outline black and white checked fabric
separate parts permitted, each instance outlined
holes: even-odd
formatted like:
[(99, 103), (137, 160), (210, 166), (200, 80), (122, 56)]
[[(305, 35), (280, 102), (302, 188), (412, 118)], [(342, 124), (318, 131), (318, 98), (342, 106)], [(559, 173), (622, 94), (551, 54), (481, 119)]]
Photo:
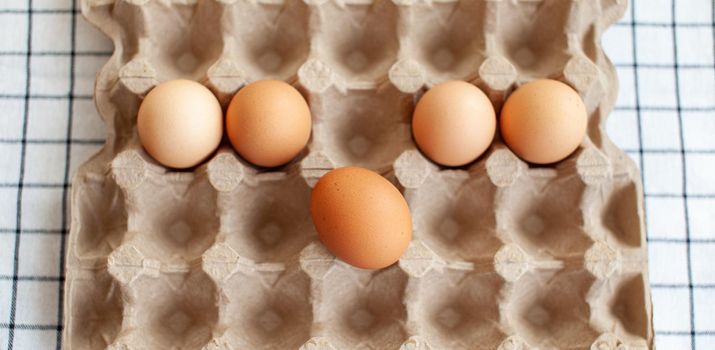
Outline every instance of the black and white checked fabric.
[[(620, 93), (616, 108), (609, 118), (608, 132), (612, 139), (632, 156), (642, 170), (645, 192), (656, 341), (658, 349), (715, 349), (715, 174), (715, 2), (710, 0), (634, 0), (625, 17), (604, 35), (603, 45), (617, 67), (620, 80)], [(83, 20), (79, 12), (79, 1), (67, 0), (0, 0), (0, 349), (59, 349), (61, 342), (64, 251), (67, 239), (69, 182), (76, 168), (101, 146), (106, 133), (92, 101), (92, 90), (96, 72), (111, 54), (112, 44)]]
[(624, 18), (603, 36), (604, 48), (617, 67), (621, 87), (616, 109), (609, 118), (608, 133), (615, 142), (629, 153), (641, 169), (644, 183), (651, 284), (654, 307), (654, 325), (656, 333), (656, 346), (660, 349), (715, 349), (715, 211), (715, 45), (715, 0), (635, 0)]

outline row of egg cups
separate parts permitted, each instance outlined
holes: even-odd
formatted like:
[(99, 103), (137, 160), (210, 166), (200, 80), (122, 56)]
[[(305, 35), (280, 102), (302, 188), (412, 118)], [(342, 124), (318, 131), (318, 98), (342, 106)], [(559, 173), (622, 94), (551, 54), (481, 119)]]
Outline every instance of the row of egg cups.
[[(412, 238), (412, 217), (406, 200), (393, 184), (375, 172), (357, 167), (346, 167), (333, 170), (322, 176), (313, 189), (310, 206), (313, 222), (321, 240), (333, 254), (356, 267), (374, 269), (387, 267), (400, 259)], [(174, 80), (157, 85), (146, 97), (139, 108), (137, 126), (140, 142), (150, 155), (165, 166), (183, 168), (195, 166), (215, 151), (221, 141), (223, 128), (222, 108), (214, 95), (203, 85), (187, 80)], [(258, 166), (275, 167), (289, 162), (306, 146), (311, 134), (311, 115), (307, 102), (295, 88), (282, 81), (264, 80), (247, 85), (233, 97), (226, 113), (226, 129), (231, 144), (244, 159)], [(505, 142), (518, 155), (527, 161), (544, 164), (564, 159), (580, 145), (586, 131), (587, 111), (577, 92), (563, 83), (552, 80), (537, 80), (521, 87), (508, 98), (502, 110), (500, 126)], [(428, 158), (441, 165), (460, 166), (472, 162), (484, 153), (493, 141), (496, 129), (496, 114), (487, 96), (475, 86), (461, 81), (449, 81), (431, 88), (418, 102), (413, 115), (412, 128), (416, 144)]]
[[(313, 153), (301, 163), (281, 171), (262, 171), (240, 160), (230, 147), (223, 146), (211, 160), (192, 172), (170, 172), (155, 163), (135, 144), (114, 157), (110, 167), (113, 180), (122, 189), (130, 224), (127, 229), (151, 240), (159, 240), (164, 249), (151, 253), (152, 258), (170, 265), (192, 261), (210, 245), (218, 229), (242, 255), (260, 262), (279, 262), (288, 259), (313, 236), (315, 216), (319, 209), (310, 207), (311, 190), (320, 182), (375, 196), (388, 194), (394, 205), (381, 211), (391, 214), (378, 220), (383, 215), (374, 198), (345, 200), (336, 204), (320, 203), (338, 193), (328, 194), (329, 187), (313, 192), (313, 205), (354, 207), (352, 213), (373, 210), (377, 212), (361, 221), (367, 224), (373, 221), (395, 221), (399, 214), (401, 193), (407, 199), (417, 239), (424, 238), (440, 254), (450, 259), (471, 260), (493, 251), (495, 241), (491, 235), (482, 235), (503, 223), (521, 222), (531, 227), (512, 226), (504, 232), (516, 230), (531, 237), (524, 242), (531, 244), (526, 251), (546, 259), (559, 258), (582, 252), (592, 231), (594, 241), (608, 241), (609, 245), (630, 251), (640, 245), (637, 229), (616, 227), (594, 230), (592, 225), (601, 225), (600, 217), (618, 210), (632, 210), (628, 203), (613, 209), (614, 201), (619, 202), (628, 194), (634, 173), (610, 162), (597, 148), (586, 147), (553, 169), (530, 169), (503, 145), (495, 146), (484, 159), (466, 169), (442, 171), (413, 148), (402, 152), (389, 171), (382, 173), (391, 183), (385, 182), (381, 176), (361, 168), (344, 168), (319, 153)], [(548, 218), (563, 223), (568, 230), (553, 231), (541, 221)], [(520, 206), (490, 207), (499, 197), (501, 201), (518, 199)], [(466, 245), (462, 238), (471, 237), (475, 226), (481, 238)], [(340, 179), (339, 173), (357, 175), (353, 185)], [(544, 204), (555, 199), (555, 208), (542, 210)], [(530, 229), (533, 224), (535, 230), (547, 229), (548, 237)], [(603, 196), (603, 191), (610, 192), (616, 190), (616, 196)], [(538, 243), (530, 240), (541, 236)], [(573, 243), (579, 246), (565, 249)], [(372, 180), (374, 185), (363, 185)], [(392, 183), (400, 189), (395, 192)], [(154, 193), (150, 197), (141, 193)], [(372, 206), (366, 209), (362, 203)]]
[[(137, 128), (140, 141), (149, 154), (160, 163), (171, 168), (190, 168), (202, 162), (218, 148), (223, 134), (224, 121), (220, 104), (211, 91), (198, 83), (186, 80), (172, 80), (160, 84), (149, 93), (141, 104), (137, 119)], [(229, 140), (238, 153), (246, 160), (255, 165), (269, 168), (283, 165), (296, 157), (307, 144), (311, 133), (311, 110), (302, 95), (289, 84), (274, 80), (262, 80), (247, 85), (232, 98), (227, 110), (225, 124)], [(531, 82), (521, 87), (508, 97), (502, 109), (499, 127), (505, 143), (520, 157), (526, 161), (538, 164), (554, 163), (564, 159), (579, 146), (586, 132), (587, 118), (586, 107), (577, 92), (564, 83), (545, 79)], [(487, 96), (477, 86), (461, 81), (448, 81), (432, 87), (417, 103), (411, 123), (414, 140), (421, 151), (434, 162), (449, 167), (466, 165), (481, 156), (494, 140), (497, 122), (495, 110)]]

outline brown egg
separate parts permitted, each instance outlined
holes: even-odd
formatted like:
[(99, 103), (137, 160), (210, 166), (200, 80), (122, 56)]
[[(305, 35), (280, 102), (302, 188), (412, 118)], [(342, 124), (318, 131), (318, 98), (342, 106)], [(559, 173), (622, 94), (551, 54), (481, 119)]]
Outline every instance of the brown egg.
[(503, 106), (500, 117), (500, 131), (505, 143), (516, 155), (529, 162), (539, 164), (547, 164), (557, 162), (564, 159), (577, 149), (584, 137), (587, 127), (587, 113), (586, 108), (579, 94), (569, 86), (561, 82), (553, 80), (538, 80), (523, 85), (510, 95)]
[(300, 93), (293, 87), (285, 82), (274, 80), (262, 80), (250, 84), (244, 87), (233, 97), (228, 108), (226, 121), (228, 137), (236, 151), (245, 159), (254, 164), (265, 167), (274, 167), (285, 164), (297, 156), (306, 145), (310, 137), (311, 129), (311, 114), (307, 103)]
[(395, 186), (379, 174), (363, 168), (355, 167), (346, 167), (330, 171), (319, 179), (311, 194), (311, 215), (320, 239), (333, 254), (344, 261), (359, 268), (376, 269), (388, 266), (396, 262), (406, 250), (412, 235), (412, 226), (410, 210), (404, 198)]
[(495, 111), (489, 99), (480, 89), (473, 85), (462, 81), (448, 81), (435, 86), (426, 92), (418, 102), (413, 114), (412, 125), (413, 136), (420, 150), (429, 158), (435, 162), (447, 166), (460, 166), (471, 162), (478, 158), (490, 145), (495, 135), (496, 123)]
[(221, 140), (223, 132), (223, 114), (219, 102), (209, 89), (196, 82), (187, 80), (170, 80), (162, 83), (153, 88), (146, 96), (142, 102), (138, 112), (137, 121), (137, 129), (140, 141), (147, 152), (160, 163), (166, 166), (176, 168), (186, 168), (194, 166), (206, 159), (218, 146)]

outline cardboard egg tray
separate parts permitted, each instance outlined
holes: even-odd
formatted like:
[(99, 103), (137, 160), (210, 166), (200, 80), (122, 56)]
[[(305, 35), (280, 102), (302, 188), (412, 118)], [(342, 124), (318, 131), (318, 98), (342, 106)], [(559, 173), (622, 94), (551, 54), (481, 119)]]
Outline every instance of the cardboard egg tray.
[[(66, 269), (64, 348), (128, 350), (161, 349), (237, 350), (241, 349), (362, 350), (495, 349), (502, 350), (571, 349), (610, 350), (653, 349), (652, 311), (648, 284), (641, 183), (635, 164), (605, 135), (605, 123), (617, 94), (617, 74), (600, 47), (600, 35), (625, 12), (625, 0), (432, 0), (204, 0), (82, 0), (82, 14), (113, 40), (116, 51), (96, 77), (95, 100), (109, 131), (105, 147), (80, 168), (73, 181), (71, 226)], [(188, 171), (167, 170), (150, 158), (139, 145), (134, 121), (143, 96), (158, 82), (177, 78), (193, 79), (209, 86), (225, 107), (232, 95), (247, 82), (268, 78), (287, 80), (302, 91), (312, 109), (313, 129), (309, 146), (294, 162), (277, 169), (259, 169), (241, 160), (226, 142), (205, 164)], [(454, 169), (442, 168), (427, 160), (416, 148), (409, 129), (414, 103), (428, 87), (448, 79), (468, 80), (486, 91), (498, 111), (507, 95), (522, 83), (539, 78), (561, 79), (582, 95), (590, 117), (586, 139), (574, 154), (556, 165), (535, 167), (520, 160), (497, 138), (486, 154), (471, 165)], [(411, 208), (414, 222), (413, 240), (398, 264), (374, 271), (356, 269), (334, 258), (317, 239), (309, 214), (310, 187), (328, 170), (348, 165), (364, 166), (383, 174), (403, 192)]]

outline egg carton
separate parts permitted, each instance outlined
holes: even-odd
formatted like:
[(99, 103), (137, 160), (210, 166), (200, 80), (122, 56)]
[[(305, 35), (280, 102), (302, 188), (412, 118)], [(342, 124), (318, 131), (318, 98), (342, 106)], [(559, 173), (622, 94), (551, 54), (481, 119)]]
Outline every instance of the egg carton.
[[(64, 349), (163, 349), (237, 350), (242, 349), (360, 350), (373, 349), (430, 350), (490, 349), (507, 350), (587, 349), (596, 350), (653, 349), (653, 333), (640, 176), (634, 163), (608, 139), (604, 126), (617, 94), (616, 70), (600, 48), (600, 35), (625, 12), (625, 0), (544, 0), (374, 0), (82, 0), (82, 14), (114, 41), (115, 52), (96, 77), (95, 101), (109, 133), (103, 149), (82, 166), (73, 180), (71, 225), (66, 266)], [(204, 164), (185, 172), (163, 168), (140, 147), (134, 122), (143, 95), (159, 82), (177, 78), (193, 79), (210, 87), (225, 107), (232, 95), (247, 82), (268, 78), (287, 80), (305, 95), (312, 109), (313, 127), (309, 147), (294, 161), (278, 169), (259, 169), (241, 160), (224, 139), (221, 148)], [(485, 90), (498, 111), (507, 95), (521, 84), (539, 78), (556, 78), (574, 87), (583, 98), (589, 114), (588, 132), (580, 148), (565, 160), (551, 166), (533, 166), (517, 158), (497, 136), (489, 150), (472, 165), (447, 169), (431, 162), (416, 149), (409, 129), (414, 102), (431, 86), (447, 79), (467, 80)], [(331, 169), (351, 164), (373, 169), (392, 181), (404, 193), (413, 214), (413, 240), (399, 263), (382, 270), (360, 270), (334, 258), (317, 239), (309, 214), (310, 190), (319, 177)]]

